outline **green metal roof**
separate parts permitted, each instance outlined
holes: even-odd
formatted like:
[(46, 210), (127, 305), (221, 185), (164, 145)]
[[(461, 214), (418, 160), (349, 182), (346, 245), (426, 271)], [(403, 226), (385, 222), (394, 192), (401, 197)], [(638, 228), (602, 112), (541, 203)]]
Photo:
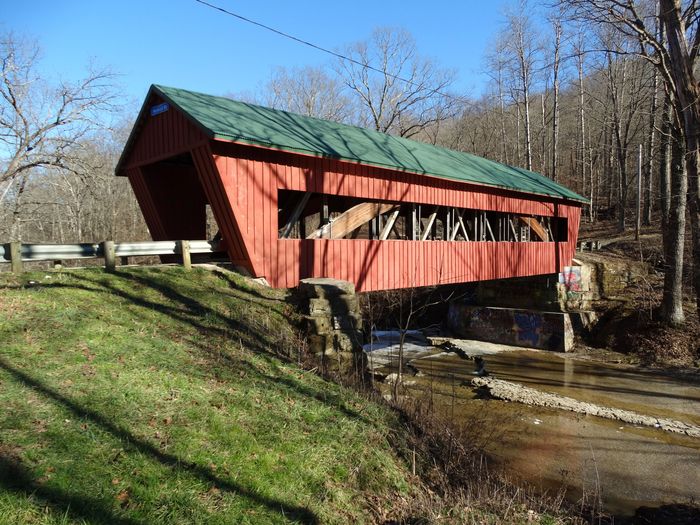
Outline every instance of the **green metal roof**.
[(152, 89), (187, 115), (213, 138), (342, 160), (458, 181), (466, 182), (587, 203), (587, 199), (537, 173), (503, 164), (476, 156), (370, 130), (237, 101), (176, 88), (154, 85)]

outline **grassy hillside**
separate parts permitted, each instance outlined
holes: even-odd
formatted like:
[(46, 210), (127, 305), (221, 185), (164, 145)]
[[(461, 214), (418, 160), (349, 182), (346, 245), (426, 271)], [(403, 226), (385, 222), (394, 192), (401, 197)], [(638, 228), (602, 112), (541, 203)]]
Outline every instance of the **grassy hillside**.
[[(386, 408), (296, 367), (293, 361), (299, 346), (292, 312), (280, 292), (251, 286), (239, 278), (196, 269), (190, 274), (179, 268), (129, 268), (111, 276), (99, 269), (27, 274), (19, 278), (0, 273), (0, 523), (43, 523), (340, 523), (371, 520), (365, 495), (409, 493), (406, 469), (393, 453), (390, 438), (395, 416)], [(293, 356), (291, 362), (275, 356), (281, 353)]]

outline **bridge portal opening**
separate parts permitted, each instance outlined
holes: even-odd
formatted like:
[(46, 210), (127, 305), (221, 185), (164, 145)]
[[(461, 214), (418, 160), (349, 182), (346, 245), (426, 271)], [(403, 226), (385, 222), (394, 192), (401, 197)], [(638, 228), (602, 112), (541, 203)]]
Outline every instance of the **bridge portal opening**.
[(146, 165), (141, 168), (150, 203), (155, 213), (148, 225), (155, 240), (208, 239), (211, 231), (218, 232), (218, 227), (211, 222), (216, 220), (208, 209), (210, 207), (191, 155), (187, 153)]

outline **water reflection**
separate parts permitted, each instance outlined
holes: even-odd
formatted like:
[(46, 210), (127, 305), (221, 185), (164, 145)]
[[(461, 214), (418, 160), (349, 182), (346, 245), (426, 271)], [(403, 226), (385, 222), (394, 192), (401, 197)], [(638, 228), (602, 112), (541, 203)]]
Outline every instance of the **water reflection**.
[(606, 511), (630, 514), (641, 505), (653, 506), (697, 500), (700, 495), (700, 440), (648, 428), (642, 428), (594, 417), (479, 398), (468, 384), (473, 377), (484, 373), (538, 389), (601, 405), (630, 410), (644, 414), (700, 424), (700, 384), (696, 381), (653, 370), (611, 365), (578, 360), (568, 356), (523, 350), (499, 352), (472, 342), (456, 351), (445, 351), (446, 345), (441, 348), (423, 348), (409, 363), (417, 373), (407, 381), (406, 392), (415, 397), (429, 396), (433, 407), (445, 415), (466, 423), (476, 420), (490, 432), (498, 428), (497, 438), (486, 441), (485, 449), (502, 466), (544, 489), (569, 488), (569, 498), (577, 500), (585, 494), (599, 494)]

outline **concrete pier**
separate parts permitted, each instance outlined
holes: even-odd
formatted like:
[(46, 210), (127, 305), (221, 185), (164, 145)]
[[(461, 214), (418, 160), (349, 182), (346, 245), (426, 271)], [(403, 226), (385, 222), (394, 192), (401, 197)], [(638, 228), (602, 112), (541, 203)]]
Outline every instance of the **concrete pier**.
[(520, 309), (478, 306), (459, 303), (452, 303), (449, 308), (448, 317), (448, 326), (455, 335), (462, 338), (478, 340), (501, 344), (564, 352), (571, 351), (574, 345), (574, 333), (569, 313), (555, 312), (546, 312)]

